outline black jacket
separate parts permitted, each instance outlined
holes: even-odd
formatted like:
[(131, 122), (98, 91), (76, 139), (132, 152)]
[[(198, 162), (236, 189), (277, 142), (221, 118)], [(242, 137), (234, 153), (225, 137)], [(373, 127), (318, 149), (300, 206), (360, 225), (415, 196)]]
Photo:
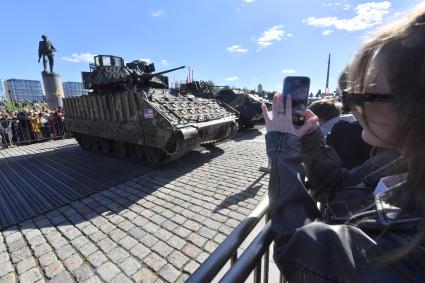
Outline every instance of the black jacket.
[(326, 143), (334, 148), (341, 160), (344, 168), (351, 169), (362, 164), (369, 158), (372, 147), (366, 143), (362, 139), (362, 128), (358, 121), (354, 122), (342, 121), (338, 122), (334, 125), (329, 133), (326, 138)]
[[(271, 132), (266, 135), (267, 154), (271, 160), (269, 195), (271, 219), (275, 243), (274, 258), (279, 268), (289, 282), (425, 282), (425, 247), (418, 247), (410, 254), (394, 264), (382, 267), (378, 267), (370, 262), (382, 255), (405, 245), (417, 231), (422, 219), (414, 212), (401, 212), (399, 202), (405, 183), (400, 184), (383, 193), (373, 194), (374, 185), (382, 177), (405, 171), (406, 167), (400, 158), (381, 169), (375, 170), (396, 155), (392, 152), (373, 158), (360, 167), (348, 171), (341, 167), (341, 160), (332, 148), (325, 146), (323, 135), (319, 129), (301, 139), (288, 133)], [(300, 177), (305, 173), (311, 185), (309, 193)], [(322, 208), (319, 212), (317, 201), (321, 202)]]

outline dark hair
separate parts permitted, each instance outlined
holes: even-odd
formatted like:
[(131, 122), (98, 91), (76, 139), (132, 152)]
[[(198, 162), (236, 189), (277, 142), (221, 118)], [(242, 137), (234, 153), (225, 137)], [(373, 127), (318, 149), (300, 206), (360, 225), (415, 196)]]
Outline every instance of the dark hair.
[[(409, 171), (406, 190), (402, 202), (406, 204), (414, 204), (416, 210), (425, 216), (425, 99), (425, 6), (422, 2), (412, 12), (402, 20), (379, 31), (377, 35), (367, 42), (357, 55), (344, 74), (347, 78), (341, 79), (352, 92), (363, 93), (367, 90), (367, 74), (372, 61), (378, 57), (382, 63), (379, 67), (388, 82), (391, 93), (395, 96), (395, 107), (398, 117), (392, 133), (388, 142), (402, 152), (408, 163)], [(381, 259), (380, 263), (391, 263), (405, 256), (425, 240), (425, 228), (423, 224), (419, 231), (409, 243), (403, 247), (387, 254)]]
[(312, 103), (309, 107), (310, 110), (322, 120), (326, 122), (327, 121), (333, 118), (338, 117), (339, 117), (341, 113), (340, 106), (334, 100), (322, 99), (324, 100), (319, 100)]

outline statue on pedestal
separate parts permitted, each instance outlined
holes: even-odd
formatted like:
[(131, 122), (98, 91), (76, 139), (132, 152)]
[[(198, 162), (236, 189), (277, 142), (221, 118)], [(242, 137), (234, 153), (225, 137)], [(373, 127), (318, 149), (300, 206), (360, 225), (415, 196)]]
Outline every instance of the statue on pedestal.
[(39, 63), (42, 56), (43, 60), (44, 72), (47, 73), (47, 58), (49, 62), (50, 72), (50, 73), (54, 73), (53, 69), (54, 65), (54, 53), (56, 50), (50, 41), (47, 40), (47, 36), (46, 35), (42, 35), (43, 40), (39, 42), (39, 46), (38, 53), (39, 57), (38, 61)]
[[(53, 109), (63, 106), (63, 101), (64, 93), (61, 78), (59, 74), (54, 72), (54, 53), (56, 50), (52, 43), (47, 40), (47, 35), (42, 35), (43, 40), (39, 42), (39, 46), (38, 53), (39, 57), (38, 62), (40, 62), (42, 56), (44, 69), (41, 73), (42, 76), (45, 95), (45, 100), (47, 103), (49, 109)], [(49, 62), (50, 72), (47, 71), (47, 61)]]

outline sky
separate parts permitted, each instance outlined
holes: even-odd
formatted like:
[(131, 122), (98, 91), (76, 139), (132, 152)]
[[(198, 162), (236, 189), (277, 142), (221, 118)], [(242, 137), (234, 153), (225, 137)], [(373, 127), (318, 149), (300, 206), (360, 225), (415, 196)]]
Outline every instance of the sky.
[[(94, 55), (101, 54), (121, 56), (126, 62), (143, 59), (155, 63), (157, 72), (182, 65), (190, 66), (194, 73), (194, 79), (211, 80), (217, 85), (226, 85), (256, 89), (260, 82), (266, 91), (281, 91), (284, 76), (310, 76), (312, 92), (325, 88), (328, 54), (331, 52), (330, 88), (335, 89), (340, 72), (350, 61), (364, 40), (379, 26), (403, 16), (406, 11), (421, 1), (416, 0), (370, 1), (338, 0), (333, 1), (303, 0), (122, 0), (81, 0), (65, 1), (1, 0), (0, 24), (2, 39), (0, 46), (0, 80), (15, 78), (41, 80), (42, 63), (38, 63), (38, 44), (42, 34), (46, 34), (57, 50), (55, 54), (55, 71), (61, 75), (63, 81), (81, 81), (81, 71), (87, 71)], [(188, 68), (169, 74), (170, 81), (187, 79)]]

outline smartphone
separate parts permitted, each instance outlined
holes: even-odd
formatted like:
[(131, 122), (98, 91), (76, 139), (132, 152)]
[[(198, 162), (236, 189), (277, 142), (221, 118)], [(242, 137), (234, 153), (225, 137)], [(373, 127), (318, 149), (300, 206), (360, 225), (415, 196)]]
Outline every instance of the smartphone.
[(287, 95), (291, 96), (292, 101), (293, 121), (293, 125), (300, 126), (304, 124), (304, 117), (294, 113), (297, 111), (302, 111), (306, 110), (310, 84), (310, 78), (301, 76), (289, 76), (284, 79), (283, 88), (283, 93), (282, 91), (284, 97), (283, 102), (285, 107), (286, 97)]

